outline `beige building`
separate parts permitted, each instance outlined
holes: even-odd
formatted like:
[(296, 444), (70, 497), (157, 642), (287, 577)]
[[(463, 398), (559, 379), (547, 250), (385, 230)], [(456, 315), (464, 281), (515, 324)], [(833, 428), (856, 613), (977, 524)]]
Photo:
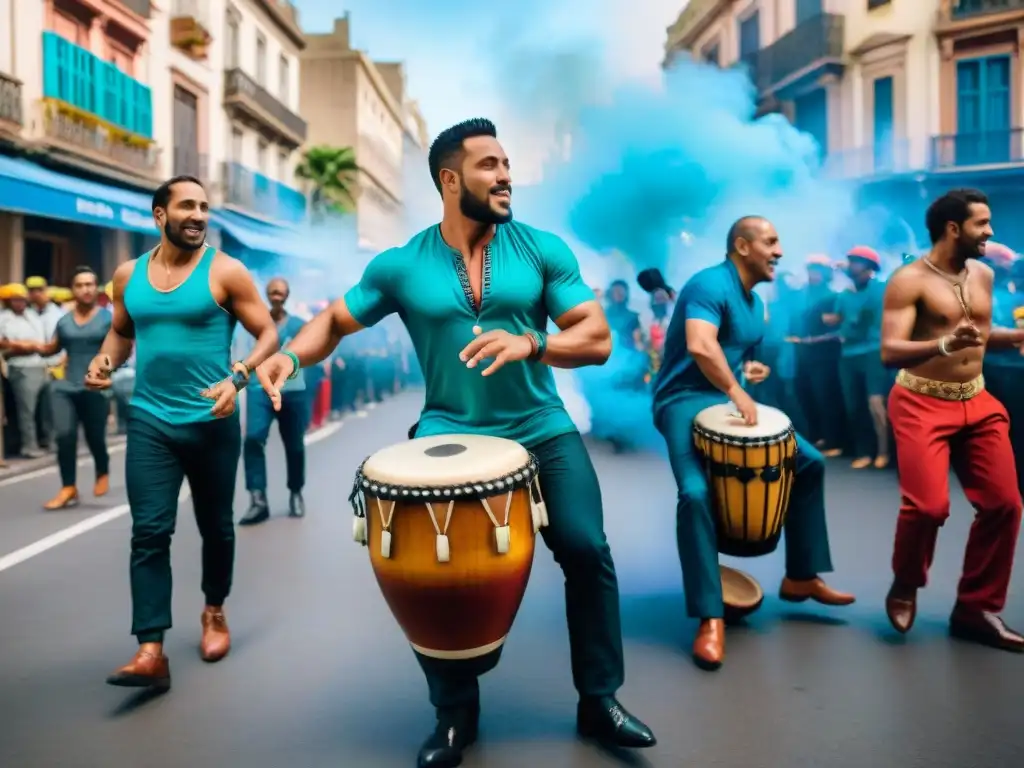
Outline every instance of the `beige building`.
[(403, 64), (374, 62), (365, 52), (351, 49), (348, 17), (336, 19), (332, 33), (307, 35), (307, 47), (301, 57), (301, 112), (309, 122), (308, 146), (353, 147), (359, 167), (356, 216), (359, 247), (371, 251), (384, 249), (404, 242), (406, 233), (403, 223), (403, 158), (406, 142), (425, 144), (425, 127), (418, 112), (406, 98)]
[(691, 0), (667, 33), (665, 66), (685, 55), (725, 67), (741, 63), (749, 67), (762, 111), (781, 110), (800, 128), (818, 139), (831, 175), (864, 178), (900, 174), (989, 168), (1024, 163), (1024, 101), (1022, 94), (1020, 40), (1024, 38), (1024, 4), (946, 0), (870, 0), (854, 3), (837, 0)]

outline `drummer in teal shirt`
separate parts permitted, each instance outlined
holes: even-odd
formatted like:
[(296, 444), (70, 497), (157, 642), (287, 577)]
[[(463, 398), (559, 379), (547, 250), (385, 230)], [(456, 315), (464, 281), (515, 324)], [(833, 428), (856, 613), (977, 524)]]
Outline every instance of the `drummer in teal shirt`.
[[(471, 120), (442, 132), (430, 150), (430, 171), (444, 204), (444, 220), (413, 237), (407, 245), (381, 253), (370, 263), (358, 285), (307, 326), (260, 374), (274, 400), (281, 379), (294, 371), (295, 360), (306, 366), (324, 359), (343, 337), (398, 313), (408, 330), (426, 380), (425, 401), (420, 420), (409, 436), (474, 433), (516, 440), (535, 455), (541, 468), (540, 484), (551, 522), (540, 532), (565, 574), (566, 609), (573, 680), (580, 696), (576, 723), (580, 733), (614, 747), (650, 747), (656, 742), (649, 729), (620, 705), (614, 696), (624, 679), (617, 577), (604, 531), (600, 487), (585, 445), (556, 390), (551, 366), (570, 368), (605, 363), (612, 347), (608, 324), (569, 247), (558, 236), (512, 221), (509, 163), (489, 120)], [(419, 767), (457, 765), (476, 736), (479, 705), (478, 675), (497, 664), (497, 652), (473, 660), (443, 661), (418, 655), (437, 714), (437, 727), (420, 749)], [(549, 336), (544, 332), (551, 318), (561, 330)]]
[[(681, 561), (688, 616), (701, 620), (693, 646), (693, 659), (702, 669), (718, 669), (724, 657), (724, 614), (716, 526), (705, 469), (692, 441), (694, 417), (707, 407), (732, 401), (744, 416), (755, 407), (739, 381), (742, 377), (754, 384), (769, 374), (754, 358), (766, 330), (765, 306), (752, 289), (759, 283), (774, 280), (774, 264), (782, 255), (776, 228), (764, 218), (751, 216), (738, 220), (729, 231), (726, 261), (697, 273), (682, 290), (665, 339), (663, 365), (656, 380), (654, 392), (654, 422), (666, 441), (671, 465), (677, 484), (677, 543)], [(798, 435), (796, 473), (785, 530), (786, 574), (780, 589), (781, 598), (793, 601), (812, 599), (831, 606), (853, 603), (853, 597), (830, 589), (818, 575), (832, 570), (824, 505), (824, 460), (816, 448)]]
[(839, 323), (838, 334), (841, 340), (840, 380), (854, 469), (863, 469), (873, 464), (880, 469), (889, 465), (887, 398), (895, 379), (894, 373), (883, 366), (880, 354), (882, 313), (885, 283), (876, 277), (882, 262), (876, 251), (864, 246), (855, 246), (847, 254), (847, 272), (853, 284), (853, 288), (840, 294), (837, 299), (835, 320)]

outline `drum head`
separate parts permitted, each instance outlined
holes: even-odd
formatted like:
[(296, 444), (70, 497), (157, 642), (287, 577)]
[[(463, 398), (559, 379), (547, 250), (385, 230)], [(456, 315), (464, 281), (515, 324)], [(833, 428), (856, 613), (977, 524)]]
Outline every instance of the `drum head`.
[(726, 618), (732, 620), (743, 618), (757, 610), (763, 602), (764, 596), (762, 588), (756, 580), (748, 574), (724, 565), (719, 565), (722, 583), (723, 599), (726, 609)]
[(511, 440), (480, 435), (460, 435), (456, 434), (418, 438), (382, 449), (368, 458), (362, 469), (363, 475), (371, 481), (386, 484), (421, 488), (442, 487), (485, 482), (511, 474), (525, 467), (531, 459), (525, 448)]
[(735, 406), (731, 403), (713, 405), (703, 410), (695, 417), (694, 425), (707, 431), (729, 437), (752, 440), (777, 436), (791, 428), (791, 421), (782, 411), (769, 406), (757, 404), (758, 422), (755, 426), (747, 426), (736, 412)]

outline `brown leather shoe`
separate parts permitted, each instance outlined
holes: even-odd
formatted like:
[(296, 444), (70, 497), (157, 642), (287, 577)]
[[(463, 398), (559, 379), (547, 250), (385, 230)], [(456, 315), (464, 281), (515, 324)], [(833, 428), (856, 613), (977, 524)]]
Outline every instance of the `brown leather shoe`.
[(905, 589), (893, 584), (888, 592), (885, 603), (887, 616), (894, 629), (903, 634), (907, 633), (913, 626), (916, 616), (916, 589)]
[(819, 577), (809, 580), (796, 580), (785, 577), (780, 585), (779, 598), (788, 602), (799, 603), (810, 599), (824, 605), (833, 606), (845, 606), (855, 603), (855, 595), (838, 591), (830, 587)]
[(74, 507), (78, 505), (79, 501), (78, 492), (74, 486), (62, 487), (55, 497), (44, 504), (43, 508), (48, 511), (52, 511)]
[(953, 637), (1012, 652), (1024, 653), (1024, 636), (1007, 627), (998, 614), (971, 609), (957, 604), (950, 617), (950, 632)]
[(692, 656), (695, 663), (699, 668), (708, 671), (713, 671), (720, 668), (724, 660), (725, 628), (724, 618), (714, 618), (712, 619), (703, 619), (700, 623), (692, 648)]
[(140, 646), (132, 661), (117, 670), (109, 676), (106, 681), (110, 685), (123, 687), (165, 689), (170, 689), (171, 683), (168, 658), (162, 653), (162, 645), (158, 643), (145, 643)]
[(109, 475), (102, 475), (97, 477), (94, 486), (94, 497), (100, 497), (105, 496), (109, 490)]
[(202, 636), (200, 646), (200, 655), (203, 660), (211, 663), (216, 662), (224, 658), (230, 650), (231, 643), (230, 634), (223, 609), (219, 607), (206, 606), (201, 616), (202, 630)]

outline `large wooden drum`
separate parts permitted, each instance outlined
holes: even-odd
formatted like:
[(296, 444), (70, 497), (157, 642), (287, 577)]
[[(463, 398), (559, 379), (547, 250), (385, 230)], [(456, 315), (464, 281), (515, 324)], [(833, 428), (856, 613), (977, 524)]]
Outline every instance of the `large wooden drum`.
[(472, 659), (490, 654), (502, 646), (518, 611), (532, 567), (536, 531), (546, 523), (546, 512), (540, 492), (537, 461), (522, 446), (510, 440), (476, 435), (449, 435), (415, 439), (386, 448), (369, 457), (359, 469), (352, 495), (355, 512), (354, 539), (368, 546), (372, 568), (388, 605), (417, 653), (439, 659)]
[(747, 426), (731, 404), (722, 404), (703, 409), (694, 420), (694, 437), (697, 449), (703, 457), (716, 519), (719, 550), (723, 554), (753, 558), (776, 550), (783, 529), (795, 475), (796, 439), (791, 421), (783, 412), (767, 406), (758, 405), (758, 424)]

